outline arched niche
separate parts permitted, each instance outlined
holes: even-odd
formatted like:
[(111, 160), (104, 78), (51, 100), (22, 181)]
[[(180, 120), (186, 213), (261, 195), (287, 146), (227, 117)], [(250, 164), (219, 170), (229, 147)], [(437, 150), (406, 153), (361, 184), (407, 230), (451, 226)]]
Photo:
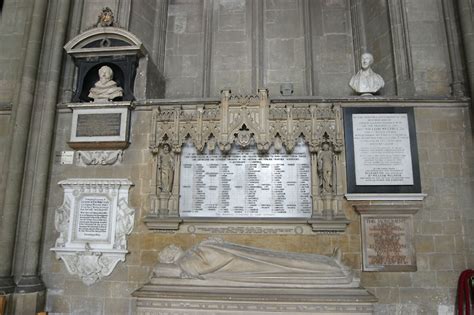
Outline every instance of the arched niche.
[(106, 65), (113, 69), (114, 74), (113, 78), (123, 89), (123, 97), (115, 101), (131, 101), (135, 99), (134, 92), (134, 85), (138, 64), (139, 58), (145, 56), (146, 53), (142, 43), (135, 35), (123, 29), (114, 27), (97, 27), (84, 32), (80, 34), (67, 43), (64, 47), (68, 55), (72, 57), (78, 69), (75, 92), (72, 101), (75, 102), (87, 102), (92, 101), (88, 96), (89, 90), (98, 79), (98, 70), (101, 66)]

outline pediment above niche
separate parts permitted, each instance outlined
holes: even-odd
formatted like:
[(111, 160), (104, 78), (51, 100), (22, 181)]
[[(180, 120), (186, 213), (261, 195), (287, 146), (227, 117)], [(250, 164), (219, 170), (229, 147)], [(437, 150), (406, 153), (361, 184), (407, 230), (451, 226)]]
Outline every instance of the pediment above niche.
[(123, 29), (115, 27), (98, 27), (86, 31), (76, 36), (65, 45), (64, 48), (68, 54), (76, 58), (92, 57), (118, 55), (144, 55), (145, 51), (142, 42), (133, 34)]

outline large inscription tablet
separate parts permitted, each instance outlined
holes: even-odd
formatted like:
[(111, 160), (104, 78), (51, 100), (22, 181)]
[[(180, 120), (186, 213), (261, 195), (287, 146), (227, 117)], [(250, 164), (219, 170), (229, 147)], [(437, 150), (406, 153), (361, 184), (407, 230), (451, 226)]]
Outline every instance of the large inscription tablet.
[(264, 155), (258, 154), (256, 148), (241, 149), (235, 147), (229, 154), (224, 155), (219, 152), (199, 154), (193, 146), (188, 145), (183, 148), (181, 160), (180, 199), (180, 217), (230, 217), (305, 218), (310, 217), (312, 212), (311, 197), (310, 159), (308, 149), (304, 144), (299, 144), (291, 154), (271, 152)]
[(412, 162), (410, 148), (410, 142), (408, 124), (408, 118), (406, 113), (390, 113), (385, 114), (355, 114), (352, 116), (353, 128), (354, 154), (356, 185), (412, 185), (413, 181)]
[(421, 185), (419, 171), (415, 124), (413, 108), (381, 107), (366, 107), (362, 108), (344, 108), (344, 118), (347, 167), (347, 194), (368, 193), (421, 193)]

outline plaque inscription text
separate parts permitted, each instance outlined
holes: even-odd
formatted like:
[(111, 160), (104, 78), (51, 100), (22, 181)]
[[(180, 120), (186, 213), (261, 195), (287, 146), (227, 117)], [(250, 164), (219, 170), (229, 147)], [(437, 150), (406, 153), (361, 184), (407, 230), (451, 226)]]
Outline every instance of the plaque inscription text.
[(353, 131), (354, 151), (355, 173), (356, 185), (414, 185), (409, 131), (407, 114), (378, 113), (376, 114), (353, 114)]
[(107, 240), (109, 228), (109, 218), (111, 203), (105, 196), (89, 196), (81, 199), (77, 215), (77, 238), (81, 240)]
[(412, 217), (407, 215), (382, 216), (370, 215), (362, 215), (364, 250), (364, 271), (394, 271), (411, 270), (416, 269), (416, 265), (413, 244), (413, 236)]
[(228, 155), (224, 155), (218, 152), (199, 154), (193, 146), (189, 145), (185, 146), (182, 151), (180, 189), (180, 217), (261, 217), (280, 218), (284, 217), (303, 218), (310, 217), (312, 212), (311, 195), (310, 161), (308, 149), (305, 145), (299, 144), (291, 154), (270, 152), (263, 155), (258, 154), (256, 148), (241, 149), (234, 147)]
[(76, 137), (88, 137), (111, 136), (120, 136), (121, 132), (121, 113), (108, 113), (106, 114), (79, 114), (77, 118), (77, 122)]

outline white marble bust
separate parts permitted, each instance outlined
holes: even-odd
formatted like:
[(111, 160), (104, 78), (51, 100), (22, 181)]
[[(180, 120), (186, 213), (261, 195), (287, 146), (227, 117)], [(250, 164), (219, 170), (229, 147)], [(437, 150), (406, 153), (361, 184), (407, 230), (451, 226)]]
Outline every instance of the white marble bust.
[(99, 80), (95, 84), (90, 90), (88, 97), (94, 99), (94, 101), (103, 100), (109, 101), (119, 97), (123, 96), (123, 89), (117, 85), (117, 83), (112, 79), (113, 75), (113, 71), (110, 67), (106, 66), (102, 66), (98, 71), (99, 75)]
[(362, 69), (356, 74), (352, 77), (349, 83), (350, 87), (357, 93), (363, 95), (371, 95), (377, 92), (384, 87), (384, 82), (383, 78), (372, 70), (370, 66), (374, 63), (374, 59), (371, 53), (364, 53), (361, 57), (361, 65)]

